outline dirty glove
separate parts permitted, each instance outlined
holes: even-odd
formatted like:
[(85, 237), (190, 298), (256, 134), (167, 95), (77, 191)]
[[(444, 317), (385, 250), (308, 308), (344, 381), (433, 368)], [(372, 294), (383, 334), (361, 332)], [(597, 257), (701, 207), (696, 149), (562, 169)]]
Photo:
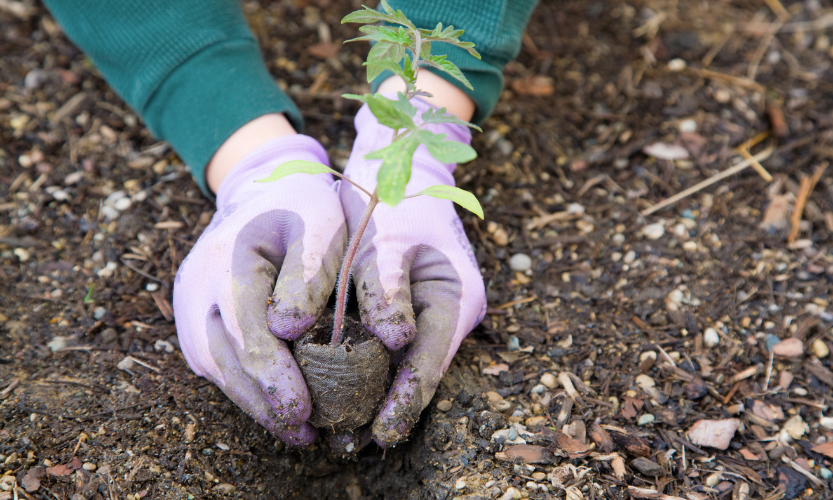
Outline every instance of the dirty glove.
[[(382, 447), (392, 446), (404, 439), (432, 398), (440, 380), (464, 337), (483, 319), (486, 307), (485, 290), (480, 272), (462, 224), (451, 201), (422, 196), (404, 200), (394, 208), (382, 203), (376, 207), (353, 264), (353, 276), (363, 324), (393, 351), (402, 349), (398, 370), (386, 401), (372, 427), (374, 439)], [(374, 188), (381, 161), (363, 159), (366, 154), (389, 145), (393, 135), (392, 129), (379, 124), (365, 104), (356, 116), (355, 123), (358, 135), (344, 174), (370, 191)], [(433, 158), (423, 145), (414, 153), (411, 179), (407, 187), (407, 194), (413, 194), (433, 185), (454, 185), (453, 173), (455, 165), (442, 163)], [(347, 183), (341, 183), (341, 199), (350, 232), (354, 232), (370, 197)], [(428, 129), (435, 133), (447, 134), (446, 138), (470, 144), (471, 135), (467, 127), (451, 124), (432, 124)], [(430, 106), (421, 100), (414, 100), (419, 116)]]
[(174, 291), (174, 310), (179, 340), (186, 360), (195, 373), (212, 381), (234, 402), (277, 437), (292, 445), (310, 444), (317, 433), (307, 422), (311, 409), (310, 397), (302, 375), (284, 339), (295, 339), (314, 322), (323, 310), (333, 288), (346, 241), (345, 221), (333, 180), (329, 174), (316, 175), (296, 174), (271, 183), (254, 182), (268, 176), (274, 168), (289, 160), (305, 160), (328, 164), (326, 152), (318, 142), (308, 136), (296, 135), (275, 139), (259, 147), (234, 166), (218, 190), (216, 213), (177, 273)]

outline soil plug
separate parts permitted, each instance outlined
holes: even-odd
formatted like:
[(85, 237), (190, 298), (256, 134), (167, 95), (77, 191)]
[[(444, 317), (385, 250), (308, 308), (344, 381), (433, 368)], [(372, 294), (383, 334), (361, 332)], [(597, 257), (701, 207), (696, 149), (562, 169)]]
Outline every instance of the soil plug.
[[(435, 42), (453, 45), (480, 59), (472, 43), (459, 40), (464, 31), (440, 24), (433, 30), (417, 28), (401, 11), (396, 11), (382, 0), (381, 12), (365, 7), (346, 16), (341, 23), (354, 22), (364, 24), (359, 30), (366, 35), (348, 41), (368, 40), (376, 42), (368, 54), (367, 77), (369, 83), (386, 69), (405, 80), (406, 91), (398, 93), (396, 101), (379, 94), (344, 94), (345, 98), (358, 100), (366, 104), (379, 123), (392, 129), (391, 145), (365, 155), (366, 159), (382, 161), (377, 177), (377, 187), (371, 191), (322, 164), (301, 160), (284, 163), (275, 169), (270, 176), (257, 182), (271, 182), (296, 173), (318, 174), (329, 173), (349, 182), (368, 197), (368, 203), (344, 256), (337, 284), (334, 317), (319, 322), (296, 343), (294, 355), (304, 375), (313, 403), (312, 424), (335, 432), (350, 431), (372, 420), (384, 398), (388, 371), (388, 354), (381, 341), (357, 323), (353, 324), (344, 315), (352, 264), (375, 207), (381, 202), (394, 207), (404, 199), (425, 195), (453, 201), (483, 218), (483, 210), (474, 194), (452, 186), (438, 185), (429, 187), (418, 193), (406, 196), (406, 188), (410, 178), (413, 155), (418, 146), (423, 145), (434, 158), (444, 163), (465, 163), (477, 157), (474, 149), (465, 144), (445, 139), (445, 134), (435, 134), (422, 126), (426, 124), (451, 123), (481, 129), (447, 113), (445, 108), (430, 108), (415, 119), (418, 109), (410, 101), (416, 97), (432, 97), (415, 86), (420, 68), (429, 67), (446, 73), (470, 89), (471, 85), (461, 71), (444, 56), (431, 54), (431, 44)], [(396, 27), (381, 26), (377, 23), (385, 23)]]

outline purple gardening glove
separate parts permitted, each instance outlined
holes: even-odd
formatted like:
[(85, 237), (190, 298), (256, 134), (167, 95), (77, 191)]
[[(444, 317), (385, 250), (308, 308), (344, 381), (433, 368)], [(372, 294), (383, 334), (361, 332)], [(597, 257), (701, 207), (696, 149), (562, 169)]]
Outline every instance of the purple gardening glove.
[[(464, 337), (482, 320), (486, 309), (484, 284), (461, 221), (451, 201), (423, 196), (402, 201), (396, 208), (380, 203), (375, 210), (357, 253), (352, 270), (363, 324), (393, 351), (403, 349), (398, 371), (385, 403), (372, 427), (374, 439), (382, 447), (392, 446), (404, 439), (432, 398), (439, 383)], [(355, 123), (358, 134), (344, 174), (370, 191), (374, 188), (381, 161), (363, 159), (366, 154), (390, 145), (394, 130), (379, 124), (365, 104), (356, 116)], [(442, 163), (433, 158), (423, 145), (414, 153), (411, 178), (406, 194), (414, 194), (429, 186), (441, 184), (454, 185), (453, 173), (455, 165)], [(351, 233), (355, 230), (370, 197), (347, 183), (341, 183), (341, 200)], [(426, 128), (435, 133), (445, 133), (447, 139), (470, 143), (471, 135), (467, 127), (451, 124), (436, 124)], [(418, 107), (417, 117), (430, 107), (427, 103), (416, 99), (411, 102)]]
[(297, 135), (275, 139), (259, 147), (233, 167), (219, 189), (216, 214), (178, 270), (174, 290), (174, 310), (179, 340), (186, 360), (195, 373), (212, 381), (234, 402), (277, 437), (292, 445), (305, 445), (315, 440), (316, 430), (307, 422), (311, 409), (310, 397), (300, 370), (283, 339), (295, 339), (314, 322), (323, 310), (334, 285), (346, 241), (345, 221), (333, 180), (329, 174), (316, 175), (296, 174), (272, 183), (254, 182), (268, 176), (274, 168), (289, 160), (305, 160), (328, 164), (326, 152), (318, 142), (307, 136)]

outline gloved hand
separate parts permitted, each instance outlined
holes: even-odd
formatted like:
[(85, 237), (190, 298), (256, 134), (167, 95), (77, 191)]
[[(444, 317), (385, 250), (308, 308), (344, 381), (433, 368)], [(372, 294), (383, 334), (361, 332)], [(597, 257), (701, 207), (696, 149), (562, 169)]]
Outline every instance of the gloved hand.
[(317, 434), (307, 422), (311, 408), (310, 396), (299, 368), (283, 339), (295, 339), (314, 322), (323, 310), (334, 285), (346, 241), (346, 227), (339, 199), (331, 175), (296, 174), (272, 183), (254, 182), (268, 176), (274, 168), (289, 160), (305, 160), (328, 164), (326, 152), (318, 142), (308, 136), (293, 135), (272, 140), (259, 147), (234, 166), (222, 183), (218, 192), (216, 213), (177, 273), (174, 290), (174, 310), (179, 340), (185, 358), (193, 371), (217, 384), (229, 398), (277, 437), (292, 445), (310, 444)]
[[(451, 201), (423, 196), (404, 200), (394, 208), (382, 203), (376, 207), (353, 264), (353, 275), (363, 325), (381, 339), (390, 350), (397, 351), (404, 347), (396, 376), (385, 403), (372, 427), (374, 439), (382, 447), (392, 446), (404, 439), (432, 398), (440, 380), (463, 339), (485, 314), (486, 302), (483, 280), (462, 224)], [(374, 189), (381, 161), (364, 159), (365, 154), (389, 145), (393, 135), (392, 129), (379, 124), (365, 104), (356, 116), (355, 123), (358, 134), (344, 174), (368, 190)], [(433, 185), (454, 185), (453, 173), (455, 165), (441, 163), (433, 158), (423, 145), (415, 151), (407, 194), (413, 194)], [(341, 199), (350, 232), (354, 232), (368, 201), (368, 196), (347, 183), (341, 183)], [(471, 135), (467, 127), (451, 124), (432, 124), (427, 130), (447, 134), (446, 138), (470, 144)], [(415, 99), (419, 117), (430, 106), (423, 101)]]

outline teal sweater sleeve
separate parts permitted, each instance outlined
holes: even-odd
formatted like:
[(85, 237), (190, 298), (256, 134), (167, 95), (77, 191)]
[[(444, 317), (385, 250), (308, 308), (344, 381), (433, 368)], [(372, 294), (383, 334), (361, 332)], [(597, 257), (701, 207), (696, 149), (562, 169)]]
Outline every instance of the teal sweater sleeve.
[(219, 147), (234, 131), (255, 118), (270, 113), (284, 113), (296, 129), (302, 129), (301, 113), (276, 84), (266, 68), (256, 40), (247, 24), (237, 0), (44, 0), (47, 6), (66, 33), (92, 60), (110, 85), (143, 119), (153, 135), (169, 142), (188, 166), (201, 189), (208, 194), (204, 173), (205, 167)]
[[(481, 123), (493, 111), (503, 88), (502, 70), (506, 64), (517, 56), (520, 50), (522, 33), (536, 5), (538, 0), (388, 0), (389, 5), (394, 9), (400, 10), (419, 28), (434, 29), (439, 21), (445, 26), (452, 25), (456, 28), (466, 30), (460, 40), (473, 42), (482, 59), (478, 60), (464, 50), (448, 44), (434, 43), (431, 49), (432, 54), (447, 55), (447, 59), (459, 67), (470, 82), (474, 90), (468, 89), (455, 79), (442, 72), (430, 69), (462, 90), (473, 99), (477, 107), (472, 122)], [(371, 88), (374, 92), (385, 78), (392, 76), (392, 72), (386, 71), (374, 80)]]

